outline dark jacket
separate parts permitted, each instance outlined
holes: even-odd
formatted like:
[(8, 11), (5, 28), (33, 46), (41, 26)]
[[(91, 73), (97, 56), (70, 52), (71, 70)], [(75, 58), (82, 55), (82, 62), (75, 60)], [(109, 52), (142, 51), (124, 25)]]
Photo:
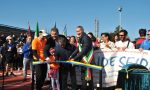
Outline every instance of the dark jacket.
[(71, 54), (75, 51), (76, 47), (70, 44), (69, 44), (64, 48), (63, 48), (59, 45), (58, 44), (55, 48), (55, 52), (56, 58), (58, 60), (64, 61), (68, 60)]
[(52, 40), (54, 39), (50, 36), (47, 36), (47, 40), (44, 50), (44, 54), (45, 58), (50, 56), (50, 51), (49, 53), (50, 48), (54, 48), (56, 44), (55, 40)]
[[(4, 53), (6, 58), (9, 59), (10, 58), (14, 58), (14, 57), (17, 53), (16, 45), (12, 43), (13, 44), (9, 44), (7, 42), (4, 46), (4, 52), (2, 53)], [(11, 51), (8, 51), (9, 47), (11, 47)]]
[(76, 61), (81, 61), (84, 56), (92, 49), (92, 41), (91, 40), (86, 33), (83, 33), (81, 37), (79, 39), (79, 44), (83, 45), (82, 46), (82, 50), (83, 51), (79, 52), (79, 47), (74, 51), (70, 57), (71, 58), (72, 58)]

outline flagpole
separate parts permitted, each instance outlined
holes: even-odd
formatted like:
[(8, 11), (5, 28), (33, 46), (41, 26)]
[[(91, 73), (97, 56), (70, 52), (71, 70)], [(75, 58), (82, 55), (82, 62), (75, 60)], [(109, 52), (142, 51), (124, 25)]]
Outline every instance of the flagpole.
[(122, 20), (122, 7), (119, 7), (118, 12), (119, 10), (119, 30), (121, 30)]
[(119, 15), (120, 21), (120, 29), (121, 31), (121, 26), (122, 22), (121, 13), (122, 15), (121, 10)]
[(56, 25), (56, 20), (55, 23), (54, 28), (58, 27)]
[(31, 33), (30, 24), (28, 20), (28, 27), (29, 25), (28, 32), (29, 36), (31, 36)]

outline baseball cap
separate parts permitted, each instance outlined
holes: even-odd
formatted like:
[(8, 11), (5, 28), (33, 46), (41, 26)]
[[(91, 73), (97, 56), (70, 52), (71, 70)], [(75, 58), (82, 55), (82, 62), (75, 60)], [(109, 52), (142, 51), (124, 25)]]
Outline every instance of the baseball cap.
[(12, 39), (12, 37), (10, 35), (6, 37), (6, 40)]
[(46, 30), (40, 30), (39, 33), (42, 33), (43, 36), (47, 36), (48, 34), (44, 31)]

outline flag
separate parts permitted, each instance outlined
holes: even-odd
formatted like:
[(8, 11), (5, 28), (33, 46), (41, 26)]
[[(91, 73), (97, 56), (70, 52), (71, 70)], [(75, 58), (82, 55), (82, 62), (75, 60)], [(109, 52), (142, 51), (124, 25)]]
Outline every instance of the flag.
[(58, 28), (56, 26), (56, 21), (54, 27), (54, 28)]
[(38, 37), (39, 35), (39, 29), (38, 22), (37, 22), (35, 34), (35, 37)]
[(67, 27), (66, 26), (68, 25), (65, 25), (63, 32), (64, 35), (67, 36)]
[(31, 36), (31, 31), (29, 21), (28, 24), (29, 26), (28, 31), (28, 35)]

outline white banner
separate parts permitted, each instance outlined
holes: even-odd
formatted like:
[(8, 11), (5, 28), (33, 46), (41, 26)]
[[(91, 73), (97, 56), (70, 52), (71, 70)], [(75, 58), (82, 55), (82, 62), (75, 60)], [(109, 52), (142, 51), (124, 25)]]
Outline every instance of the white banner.
[[(127, 50), (123, 52), (120, 52), (108, 50), (104, 50), (102, 51), (98, 50), (94, 52), (95, 57), (95, 61), (97, 65), (104, 65), (104, 69), (102, 73), (102, 78), (103, 76), (102, 81), (103, 81), (102, 83), (103, 87), (106, 87), (115, 86), (117, 81), (118, 71), (121, 70), (124, 65), (129, 64), (140, 64), (148, 68), (149, 70), (150, 68), (150, 51), (145, 50), (142, 52), (138, 51), (140, 50), (133, 49), (135, 50)], [(99, 73), (95, 71), (93, 74), (94, 74), (94, 84), (99, 83), (98, 75), (96, 74), (100, 74)]]

